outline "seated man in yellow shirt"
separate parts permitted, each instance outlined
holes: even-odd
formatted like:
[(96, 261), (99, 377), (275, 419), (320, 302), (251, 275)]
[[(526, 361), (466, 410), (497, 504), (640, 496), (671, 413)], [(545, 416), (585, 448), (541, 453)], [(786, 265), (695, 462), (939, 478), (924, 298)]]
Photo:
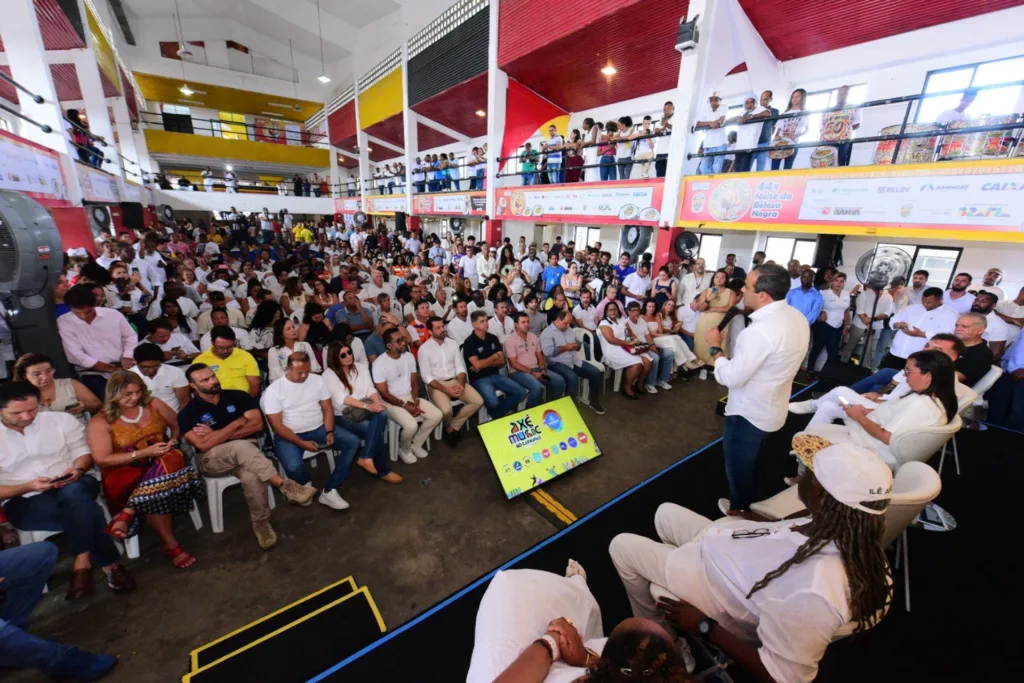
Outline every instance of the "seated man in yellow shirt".
[(303, 224), (300, 224), (298, 231), (296, 233), (296, 242), (303, 242), (307, 244), (312, 244), (313, 240), (313, 234), (311, 230)]
[(260, 372), (255, 358), (248, 352), (236, 347), (236, 336), (230, 326), (214, 326), (210, 332), (211, 347), (205, 352), (196, 357), (193, 362), (206, 364), (215, 372), (222, 388), (227, 389), (244, 391), (255, 397), (259, 396), (261, 385)]

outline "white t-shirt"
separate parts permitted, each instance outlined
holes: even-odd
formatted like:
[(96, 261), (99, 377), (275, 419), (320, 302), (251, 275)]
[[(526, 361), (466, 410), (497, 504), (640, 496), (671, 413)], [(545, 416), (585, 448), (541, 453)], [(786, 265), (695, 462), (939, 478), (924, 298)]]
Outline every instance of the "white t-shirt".
[(503, 345), (510, 335), (514, 333), (515, 329), (515, 325), (510, 316), (506, 314), (503, 324), (496, 316), (489, 319), (488, 326), (488, 332), (496, 336)]
[(352, 392), (348, 391), (335, 372), (329, 368), (324, 371), (322, 378), (331, 396), (332, 404), (335, 414), (340, 416), (346, 406), (344, 402), (347, 397), (358, 399), (366, 399), (377, 392), (376, 388), (373, 383), (370, 367), (367, 363), (357, 361), (354, 365), (356, 372), (355, 376), (349, 378), (349, 382), (352, 386)]
[[(249, 351), (253, 348), (252, 340), (249, 333), (246, 329), (238, 327), (231, 327), (236, 337), (236, 346), (244, 350)], [(204, 352), (212, 346), (211, 336), (211, 332), (207, 331), (200, 339), (199, 345), (202, 352)]]
[(953, 290), (947, 290), (944, 299), (944, 305), (954, 310), (960, 315), (970, 312), (972, 306), (975, 299), (975, 295), (965, 292), (963, 296), (957, 299), (953, 299), (950, 294)]
[[(706, 150), (711, 147), (723, 146), (727, 144), (727, 133), (724, 126), (714, 129), (704, 129), (704, 138), (703, 145)], [(712, 109), (709, 102), (704, 107), (698, 120), (705, 122), (716, 121), (721, 118), (726, 116), (727, 110), (720, 103), (717, 110)]]
[[(930, 396), (912, 393), (898, 399), (891, 399), (882, 403), (868, 415), (869, 419), (893, 434), (906, 429), (919, 429), (945, 425), (948, 421), (941, 403), (936, 399)], [(852, 442), (876, 453), (886, 464), (895, 469), (899, 465), (891, 451), (890, 446), (874, 438), (859, 424), (846, 419), (846, 424), (849, 428)]]
[[(894, 305), (891, 295), (884, 290), (878, 300), (877, 309), (874, 305), (876, 295), (874, 291), (869, 289), (863, 292), (858, 296), (855, 307), (855, 314), (850, 325), (866, 331), (867, 325), (859, 318), (861, 314), (871, 317), (873, 312), (877, 315), (892, 315), (894, 311)], [(883, 329), (883, 320), (876, 320), (873, 325), (873, 329), (877, 331)]]
[(474, 329), (468, 315), (465, 321), (455, 316), (446, 326), (446, 330), (448, 337), (461, 344), (473, 333)]
[(323, 425), (323, 414), (320, 401), (332, 399), (332, 395), (321, 377), (311, 373), (303, 383), (296, 383), (283, 376), (272, 382), (265, 391), (261, 401), (265, 414), (282, 414), (283, 424), (297, 434), (311, 431)]
[(388, 353), (382, 353), (375, 360), (372, 366), (373, 381), (378, 384), (386, 382), (388, 393), (396, 397), (405, 397), (411, 395), (411, 374), (417, 372), (417, 366), (416, 361), (412, 354), (407, 351), (397, 359), (392, 358)]
[(136, 365), (130, 369), (141, 377), (152, 395), (167, 404), (176, 414), (179, 410), (181, 405), (174, 389), (187, 387), (188, 383), (184, 371), (177, 367), (163, 363), (153, 378), (151, 378), (144, 374)]
[(1015, 336), (1014, 332), (1019, 331), (1015, 326), (1010, 325), (997, 316), (993, 311), (986, 315), (987, 323), (986, 331), (981, 337), (988, 342), (1004, 342), (1009, 341)]
[[(746, 149), (756, 147), (758, 144), (759, 137), (763, 126), (763, 122), (759, 119), (748, 123), (739, 125), (737, 133), (737, 149)], [(758, 105), (751, 111), (744, 114), (752, 116), (767, 111), (764, 107)]]
[[(547, 144), (551, 146), (559, 146), (564, 144), (564, 138), (560, 135), (556, 133), (556, 134), (546, 140)], [(549, 164), (556, 163), (561, 163), (562, 159), (562, 155), (561, 151), (556, 152), (548, 152), (548, 160)]]
[(583, 321), (583, 327), (592, 332), (595, 332), (597, 327), (597, 313), (596, 306), (592, 305), (585, 310), (582, 306), (578, 304), (572, 309), (572, 314), (575, 319)]
[(296, 341), (292, 349), (290, 349), (286, 346), (268, 348), (268, 381), (273, 382), (285, 374), (287, 367), (287, 359), (292, 353), (299, 352), (304, 352), (310, 357), (311, 371), (314, 373), (320, 373), (322, 369), (318, 361), (311, 345), (303, 341)]
[(821, 291), (823, 302), (822, 310), (826, 313), (826, 323), (830, 326), (837, 329), (841, 327), (843, 323), (846, 310), (850, 309), (850, 294), (844, 290), (837, 296), (831, 288)]
[[(650, 290), (651, 284), (651, 280), (650, 276), (643, 277), (639, 275), (639, 272), (633, 272), (624, 279), (623, 286), (628, 292), (639, 293), (644, 297)], [(638, 298), (625, 294), (627, 306), (632, 301), (642, 302), (642, 298)]]

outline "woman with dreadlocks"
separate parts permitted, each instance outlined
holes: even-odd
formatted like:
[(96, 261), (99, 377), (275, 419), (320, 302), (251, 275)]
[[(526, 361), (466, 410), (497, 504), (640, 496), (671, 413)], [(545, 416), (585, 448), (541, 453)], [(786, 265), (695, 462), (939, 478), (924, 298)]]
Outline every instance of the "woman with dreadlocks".
[[(761, 681), (808, 683), (816, 677), (820, 660), (839, 628), (852, 621), (857, 633), (872, 627), (882, 618), (891, 598), (891, 579), (882, 544), (886, 508), (892, 492), (892, 471), (876, 454), (852, 443), (833, 444), (803, 459), (808, 468), (797, 491), (810, 516), (774, 522), (761, 522), (729, 517), (713, 522), (675, 504), (661, 505), (654, 522), (662, 542), (624, 533), (612, 540), (610, 552), (635, 614), (705, 638)], [(678, 597), (654, 603), (650, 590), (652, 582)]]

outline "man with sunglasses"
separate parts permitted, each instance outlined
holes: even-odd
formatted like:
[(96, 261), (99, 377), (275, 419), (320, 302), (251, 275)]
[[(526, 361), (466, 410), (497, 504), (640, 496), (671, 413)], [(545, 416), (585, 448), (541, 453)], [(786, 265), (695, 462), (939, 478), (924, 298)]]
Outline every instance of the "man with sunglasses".
[(441, 421), (443, 416), (440, 410), (428, 401), (419, 397), (419, 378), (416, 361), (408, 349), (407, 337), (396, 327), (384, 333), (386, 352), (376, 358), (372, 366), (373, 379), (381, 397), (387, 405), (389, 418), (401, 426), (401, 434), (397, 455), (407, 464), (412, 464), (428, 455), (423, 446), (430, 434)]

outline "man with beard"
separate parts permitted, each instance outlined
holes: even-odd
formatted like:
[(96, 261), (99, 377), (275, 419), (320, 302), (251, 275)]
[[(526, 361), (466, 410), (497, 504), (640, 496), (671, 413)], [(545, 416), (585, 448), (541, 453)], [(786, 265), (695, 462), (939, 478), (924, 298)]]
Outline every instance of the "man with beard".
[(994, 311), (995, 307), (998, 302), (996, 295), (987, 291), (981, 291), (976, 296), (970, 312), (986, 316), (986, 328), (982, 337), (988, 344), (993, 354), (995, 363), (999, 363), (1003, 357), (1010, 335), (1009, 325), (1000, 318)]
[(195, 398), (179, 413), (178, 419), (182, 437), (197, 450), (200, 469), (204, 476), (213, 477), (232, 475), (240, 480), (256, 538), (261, 549), (268, 549), (276, 544), (277, 536), (269, 522), (270, 514), (268, 485), (279, 489), (288, 501), (305, 507), (311, 503), (317, 489), (280, 476), (273, 464), (252, 441), (264, 432), (263, 421), (257, 401), (244, 391), (223, 390), (214, 371), (205, 364), (198, 363), (189, 367), (185, 374)]
[(945, 305), (951, 308), (961, 315), (969, 312), (974, 301), (975, 296), (966, 291), (972, 282), (973, 278), (970, 274), (962, 272), (957, 274), (954, 278), (952, 284), (945, 297)]
[(927, 285), (930, 274), (927, 270), (917, 270), (912, 277), (912, 285), (908, 292), (911, 304), (916, 304), (920, 303)]
[(981, 290), (995, 294), (999, 300), (1005, 299), (1006, 295), (1002, 288), (998, 286), (1003, 277), (1003, 271), (999, 268), (991, 268), (984, 274)]

